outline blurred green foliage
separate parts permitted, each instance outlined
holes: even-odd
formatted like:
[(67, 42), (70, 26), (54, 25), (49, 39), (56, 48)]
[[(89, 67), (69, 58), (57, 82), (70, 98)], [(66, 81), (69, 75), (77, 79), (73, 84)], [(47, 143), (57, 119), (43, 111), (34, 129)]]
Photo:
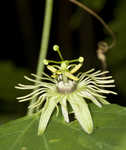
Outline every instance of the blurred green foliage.
[[(78, 7), (76, 11), (72, 16), (70, 21), (70, 25), (73, 30), (79, 27), (81, 23), (83, 20), (84, 19), (82, 14), (84, 14), (81, 12), (84, 12), (84, 10), (81, 10), (83, 9)], [(87, 6), (97, 12), (98, 12), (103, 8), (106, 1), (107, 0), (93, 0), (95, 1), (89, 0), (80, 0), (81, 3)], [(86, 10), (85, 11), (87, 13)]]
[(125, 86), (126, 80), (126, 36), (125, 32), (126, 28), (126, 19), (125, 15), (126, 9), (126, 1), (120, 0), (119, 2), (118, 0), (117, 6), (114, 10), (114, 18), (110, 24), (113, 30), (116, 34), (117, 38), (117, 43), (115, 47), (111, 50), (109, 51), (107, 56), (108, 60), (108, 63), (110, 67), (111, 67), (116, 79), (117, 83), (117, 85), (122, 94), (126, 97), (126, 90)]
[(24, 75), (28, 74), (28, 71), (25, 69), (21, 68), (17, 68), (12, 62), (8, 61), (2, 61), (4, 62), (0, 62), (0, 68), (1, 72), (0, 77), (0, 98), (1, 100), (10, 101), (17, 101), (16, 98), (17, 97), (20, 95), (20, 92), (16, 89), (13, 87), (18, 83), (22, 83), (20, 82), (24, 83), (26, 82), (23, 78)]
[[(116, 7), (114, 9), (114, 16), (110, 22), (109, 24), (114, 32), (115, 32), (117, 38), (117, 42), (115, 47), (111, 49), (110, 50), (107, 54), (108, 69), (110, 69), (114, 77), (115, 78), (119, 93), (123, 96), (126, 97), (126, 90), (125, 86), (126, 80), (126, 49), (125, 51), (126, 44), (126, 40), (125, 42), (126, 37), (125, 33), (126, 27), (126, 19), (125, 14), (126, 6), (126, 2), (122, 0), (114, 2), (116, 3)], [(96, 1), (88, 0), (81, 0), (79, 1), (85, 4), (90, 8), (96, 11), (96, 12), (100, 12), (104, 6), (107, 1), (105, 0), (94, 0)], [(81, 23), (84, 19), (82, 15), (82, 12), (83, 10), (79, 8), (77, 8), (77, 10), (72, 17), (70, 23), (73, 30), (79, 28)]]
[(80, 0), (80, 2), (86, 5), (90, 8), (94, 9), (95, 11), (98, 10), (99, 11), (103, 8), (106, 1), (107, 0)]

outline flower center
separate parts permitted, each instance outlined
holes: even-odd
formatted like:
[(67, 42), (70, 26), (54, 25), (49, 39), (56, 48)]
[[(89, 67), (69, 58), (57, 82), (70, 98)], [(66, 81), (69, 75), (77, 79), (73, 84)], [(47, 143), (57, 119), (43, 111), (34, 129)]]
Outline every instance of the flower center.
[(57, 91), (60, 93), (64, 94), (71, 93), (76, 90), (76, 88), (77, 84), (73, 81), (69, 80), (68, 81), (64, 83), (63, 81), (59, 81), (57, 84)]

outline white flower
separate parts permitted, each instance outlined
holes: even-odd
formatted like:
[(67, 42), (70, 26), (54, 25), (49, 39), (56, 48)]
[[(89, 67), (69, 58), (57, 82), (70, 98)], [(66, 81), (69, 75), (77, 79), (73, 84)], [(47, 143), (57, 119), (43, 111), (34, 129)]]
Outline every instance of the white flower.
[[(43, 134), (46, 128), (50, 118), (55, 108), (58, 108), (58, 104), (62, 105), (61, 106), (62, 113), (64, 117), (64, 119), (68, 124), (69, 120), (69, 113), (67, 107), (68, 102), (70, 104), (72, 108), (76, 118), (81, 126), (83, 130), (89, 134), (92, 133), (93, 129), (93, 123), (89, 108), (88, 107), (87, 100), (89, 100), (99, 107), (102, 107), (102, 104), (108, 104), (110, 103), (106, 101), (106, 96), (103, 95), (106, 94), (116, 94), (116, 93), (110, 90), (104, 88), (114, 87), (114, 81), (111, 76), (107, 76), (105, 75), (109, 72), (107, 71), (103, 71), (105, 72), (99, 71), (101, 70), (95, 72), (93, 68), (87, 72), (83, 73), (79, 73), (75, 79), (73, 76), (69, 77), (71, 78), (65, 76), (65, 82), (64, 79), (64, 74), (59, 73), (58, 78), (54, 78), (44, 73), (43, 72), (43, 77), (40, 77), (34, 74), (31, 74), (33, 77), (41, 79), (40, 81), (36, 81), (36, 80), (25, 76), (24, 78), (32, 82), (37, 83), (33, 85), (29, 85), (17, 84), (19, 85), (15, 87), (23, 90), (28, 89), (35, 90), (29, 94), (25, 96), (20, 97), (16, 98), (21, 102), (32, 100), (33, 98), (37, 97), (37, 101), (28, 107), (29, 109), (39, 108), (41, 112), (40, 120), (38, 130), (38, 135)], [(70, 66), (67, 67), (70, 68)], [(78, 80), (76, 80), (77, 77)]]
[[(43, 62), (52, 73), (51, 77), (43, 72), (43, 77), (38, 76), (34, 74), (31, 74), (31, 75), (37, 79), (33, 79), (25, 76), (24, 78), (34, 83), (34, 85), (29, 85), (17, 84), (19, 85), (15, 87), (23, 90), (27, 89), (28, 90), (30, 89), (34, 91), (25, 96), (19, 97), (17, 98), (20, 102), (32, 100), (32, 99), (37, 98), (37, 100), (27, 108), (31, 109), (35, 109), (41, 112), (40, 120), (38, 130), (38, 135), (39, 135), (43, 134), (46, 128), (50, 118), (55, 108), (59, 109), (58, 104), (62, 105), (61, 106), (62, 113), (66, 122), (69, 123), (69, 113), (67, 107), (68, 102), (70, 104), (72, 108), (76, 118), (85, 132), (89, 133), (88, 134), (92, 133), (93, 129), (93, 123), (89, 108), (88, 107), (87, 100), (91, 101), (99, 107), (102, 107), (102, 104), (108, 104), (110, 103), (106, 101), (106, 96), (103, 95), (106, 94), (116, 94), (116, 93), (110, 90), (104, 89), (105, 88), (114, 87), (114, 80), (112, 80), (112, 76), (107, 76), (105, 75), (109, 72), (107, 71), (96, 71), (92, 69), (84, 73), (80, 73), (79, 72), (77, 76), (73, 75), (79, 70), (82, 65), (84, 58), (82, 57), (77, 58), (79, 59), (71, 60), (64, 60), (59, 49), (59, 45), (54, 45), (53, 50), (58, 52), (59, 55), (61, 60), (62, 61), (44, 60)], [(53, 63), (53, 65), (48, 65), (49, 63)], [(75, 63), (79, 62), (79, 64)]]

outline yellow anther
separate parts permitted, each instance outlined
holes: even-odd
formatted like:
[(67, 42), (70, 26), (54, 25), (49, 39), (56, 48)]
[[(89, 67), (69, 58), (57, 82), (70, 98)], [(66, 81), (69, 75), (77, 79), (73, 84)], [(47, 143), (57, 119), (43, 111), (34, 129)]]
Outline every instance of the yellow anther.
[(63, 73), (59, 70), (57, 70), (56, 73), (58, 75), (62, 74)]
[(75, 66), (70, 72), (72, 74), (78, 71), (82, 65), (83, 64), (79, 64)]
[(69, 78), (70, 79), (75, 80), (73, 81), (78, 81), (79, 79), (75, 76), (68, 72), (65, 72), (65, 76)]
[(54, 73), (56, 73), (57, 69), (50, 65), (47, 66), (48, 70), (49, 70)]
[(57, 75), (51, 75), (52, 78), (57, 78)]

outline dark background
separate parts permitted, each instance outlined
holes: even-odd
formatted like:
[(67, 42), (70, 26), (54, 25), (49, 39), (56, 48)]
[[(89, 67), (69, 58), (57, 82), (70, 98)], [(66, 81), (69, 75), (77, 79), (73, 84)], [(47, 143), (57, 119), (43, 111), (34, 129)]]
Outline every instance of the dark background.
[[(1, 72), (0, 77), (0, 119), (2, 123), (8, 120), (14, 119), (20, 116), (23, 116), (26, 112), (27, 103), (19, 103), (15, 98), (24, 94), (24, 93), (13, 88), (18, 83), (25, 83), (25, 80), (23, 78), (24, 75), (29, 75), (30, 72), (35, 73), (36, 71), (38, 57), (39, 53), (41, 37), (43, 22), (45, 2), (44, 0), (13, 0), (11, 1), (7, 0), (0, 4), (2, 8), (1, 29), (1, 43), (0, 64), (0, 68)], [(106, 33), (102, 25), (93, 17), (67, 0), (54, 0), (54, 4), (52, 24), (47, 59), (54, 59), (58, 60), (58, 57), (52, 49), (52, 45), (56, 44), (60, 45), (62, 53), (65, 59), (72, 59), (77, 58), (82, 55), (85, 59), (84, 65), (81, 70), (85, 71), (92, 68), (101, 69), (101, 65), (96, 55), (97, 45), (99, 41), (111, 38)], [(107, 55), (108, 71), (109, 69), (111, 73), (116, 82), (116, 87), (114, 91), (118, 92), (118, 96), (108, 96), (109, 101), (123, 106), (126, 106), (125, 100), (126, 96), (126, 90), (125, 86), (126, 80), (126, 70), (125, 68), (126, 52), (125, 48), (126, 44), (125, 38), (126, 39), (125, 33), (126, 27), (126, 16), (125, 18), (126, 3), (122, 0), (85, 0), (84, 3), (91, 8), (97, 12), (111, 27), (115, 33), (117, 37), (117, 45), (108, 52)]]

